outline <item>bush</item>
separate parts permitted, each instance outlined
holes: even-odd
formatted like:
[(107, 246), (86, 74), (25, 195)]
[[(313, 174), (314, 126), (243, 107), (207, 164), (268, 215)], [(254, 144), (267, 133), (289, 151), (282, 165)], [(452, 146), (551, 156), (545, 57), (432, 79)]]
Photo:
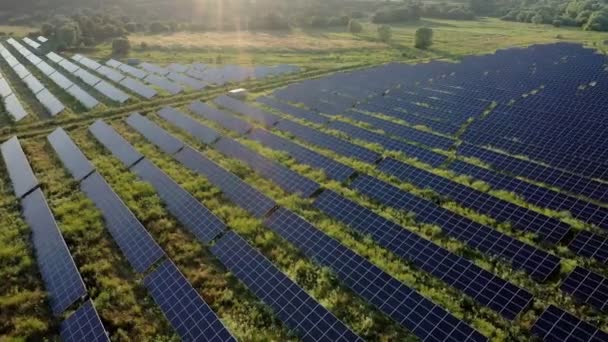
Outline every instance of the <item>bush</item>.
[(131, 47), (130, 44), (129, 40), (126, 38), (117, 38), (113, 40), (112, 45), (112, 53), (115, 55), (127, 55), (129, 52)]
[(160, 22), (152, 22), (149, 27), (149, 31), (152, 33), (160, 33), (169, 32), (169, 30), (170, 30), (168, 26)]
[(420, 15), (418, 9), (414, 7), (410, 6), (411, 7), (406, 7), (394, 9), (388, 9), (379, 11), (375, 13), (372, 19), (372, 22), (377, 23), (387, 23), (402, 22), (415, 21), (419, 19)]
[(561, 27), (562, 23), (562, 21), (558, 19), (554, 19), (556, 20), (553, 20), (552, 25), (555, 27)]
[(340, 17), (333, 17), (328, 20), (328, 26), (338, 26), (345, 27), (349, 24), (350, 18), (347, 16), (342, 16)]
[(608, 10), (604, 9), (599, 11), (593, 12), (590, 16), (587, 22), (583, 27), (584, 30), (601, 31), (608, 31)]
[(377, 31), (379, 40), (383, 42), (388, 42), (391, 40), (392, 34), (392, 30), (390, 26), (386, 25), (382, 25), (378, 27)]
[(137, 23), (133, 22), (128, 22), (130, 23), (126, 23), (124, 27), (127, 31), (132, 33), (137, 31), (138, 30), (138, 26)]
[(543, 16), (539, 14), (537, 14), (533, 16), (531, 20), (532, 23), (538, 25), (543, 23)]
[(432, 29), (423, 27), (416, 30), (415, 37), (415, 47), (419, 49), (425, 49), (432, 45), (433, 31)]
[(319, 27), (317, 28), (327, 27), (328, 25), (328, 19), (325, 17), (319, 16), (315, 16), (310, 19), (310, 26), (313, 27)]
[(354, 34), (361, 33), (363, 30), (363, 26), (357, 21), (353, 19), (351, 19), (348, 24), (348, 31)]

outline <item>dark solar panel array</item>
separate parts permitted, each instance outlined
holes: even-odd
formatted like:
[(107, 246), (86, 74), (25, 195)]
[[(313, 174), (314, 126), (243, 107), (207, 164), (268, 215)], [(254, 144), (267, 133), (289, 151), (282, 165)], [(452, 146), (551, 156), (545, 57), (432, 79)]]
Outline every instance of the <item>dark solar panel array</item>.
[(23, 196), (38, 186), (38, 182), (21, 147), (20, 143), (16, 136), (1, 144), (0, 147), (5, 164), (7, 170), (12, 183), (14, 194), (19, 198)]
[(143, 158), (143, 156), (138, 152), (121, 136), (110, 126), (101, 120), (97, 120), (94, 124), (89, 127), (89, 130), (98, 141), (102, 144), (128, 168)]
[(61, 323), (60, 332), (61, 340), (65, 342), (80, 342), (84, 341), (91, 342), (109, 342), (110, 340), (105, 330), (98, 314), (91, 300), (88, 300), (84, 305), (67, 318), (67, 319)]
[(537, 233), (545, 242), (554, 244), (559, 242), (569, 233), (570, 229), (568, 225), (557, 220), (498, 198), (434, 174), (428, 171), (414, 167), (391, 158), (387, 158), (377, 165), (379, 170), (422, 188), (429, 188), (468, 207), (502, 221), (510, 222), (517, 229)]
[(497, 255), (507, 260), (516, 268), (525, 270), (533, 277), (540, 281), (544, 281), (558, 270), (560, 266), (560, 259), (552, 255), (469, 219), (458, 215), (438, 206), (434, 202), (419, 198), (409, 193), (373, 177), (365, 175), (360, 175), (351, 183), (350, 187), (385, 205), (399, 209), (410, 211), (416, 214), (416, 221), (431, 224), (435, 224), (441, 227), (443, 233), (464, 242), (468, 245), (491, 255)]
[(313, 226), (305, 220), (284, 208), (279, 208), (269, 216), (264, 224), (299, 248), (309, 257), (315, 260), (324, 266), (332, 269), (340, 280), (351, 289), (397, 322), (411, 331), (422, 340), (445, 341), (486, 341), (485, 337), (443, 309), (419, 294), (415, 291), (384, 272), (379, 268)]
[(309, 197), (319, 189), (320, 185), (313, 181), (293, 171), (282, 165), (268, 159), (249, 149), (232, 139), (223, 137), (214, 146), (217, 150), (226, 155), (239, 160), (250, 166), (254, 170), (264, 177), (271, 180), (287, 192), (293, 193), (297, 193), (304, 197)]
[(64, 165), (72, 175), (76, 181), (80, 181), (92, 173), (95, 169), (94, 167), (75, 144), (72, 140), (62, 128), (58, 128), (46, 137), (47, 139)]
[(335, 152), (339, 154), (361, 160), (362, 162), (373, 163), (380, 159), (380, 155), (370, 150), (335, 137), (318, 131), (312, 128), (284, 119), (279, 122), (276, 126), (277, 129), (288, 133), (306, 142)]
[(238, 278), (246, 284), (248, 288), (268, 305), (273, 308), (279, 318), (304, 341), (325, 341), (329, 342), (340, 341), (348, 342), (353, 341), (363, 341), (359, 337), (295, 283), (282, 273), (267, 259), (234, 232), (228, 232), (211, 248), (211, 252)]
[(578, 255), (579, 255), (595, 259), (605, 264), (608, 264), (608, 238), (599, 235), (588, 231), (579, 231), (568, 247)]
[(214, 342), (231, 341), (237, 342), (216, 315), (179, 270), (171, 261), (166, 260), (153, 272), (144, 278), (144, 285), (183, 341), (210, 341)]
[(173, 136), (169, 134), (155, 123), (138, 113), (133, 113), (125, 120), (129, 125), (149, 140), (154, 142), (160, 149), (166, 153), (171, 155), (177, 152), (183, 148), (184, 144)]
[(298, 107), (293, 106), (268, 97), (260, 97), (255, 100), (265, 105), (292, 116), (322, 125), (326, 124), (329, 120), (329, 118), (311, 111)]
[(183, 150), (174, 155), (175, 159), (190, 169), (204, 175), (212, 184), (221, 189), (224, 194), (232, 201), (246, 210), (256, 217), (261, 218), (265, 216), (270, 210), (276, 206), (275, 202), (236, 176), (189, 147), (185, 147)]
[(185, 114), (170, 107), (166, 107), (159, 111), (158, 110), (158, 115), (167, 121), (187, 132), (201, 142), (208, 145), (216, 141), (220, 136), (218, 132), (204, 125)]
[(544, 341), (550, 341), (589, 342), (601, 342), (608, 341), (608, 334), (602, 331), (590, 324), (557, 307), (550, 305), (537, 320), (532, 328), (532, 333), (540, 338)]
[(608, 279), (598, 274), (577, 266), (563, 282), (561, 286), (562, 291), (570, 294), (577, 299), (594, 307), (602, 311), (608, 311)]
[(251, 130), (252, 126), (247, 122), (237, 118), (230, 114), (219, 110), (199, 101), (196, 101), (190, 104), (189, 109), (194, 113), (217, 123), (228, 130), (236, 132), (240, 134), (244, 134)]
[(394, 139), (391, 138), (384, 134), (377, 133), (340, 121), (332, 121), (327, 127), (330, 129), (336, 130), (346, 134), (351, 138), (381, 145), (386, 150), (400, 152), (411, 158), (415, 158), (423, 162), (435, 167), (441, 164), (445, 161), (446, 157), (442, 155), (429, 150)]
[(526, 291), (482, 269), (471, 262), (446, 250), (365, 208), (331, 191), (326, 190), (314, 201), (314, 206), (328, 215), (345, 223), (358, 232), (371, 235), (378, 244), (391, 251), (405, 260), (413, 263), (422, 269), (439, 278), (468, 295), (483, 305), (487, 306), (496, 311), (508, 319), (513, 319), (529, 305), (532, 300), (532, 295)]
[(160, 169), (146, 159), (143, 159), (131, 168), (141, 179), (151, 184), (165, 204), (167, 208), (182, 224), (187, 229), (201, 241), (207, 243), (211, 241), (225, 230), (225, 224), (190, 194), (176, 183)]
[(230, 97), (226, 95), (222, 95), (214, 99), (213, 102), (218, 105), (222, 107), (241, 114), (250, 118), (266, 126), (266, 127), (270, 127), (277, 123), (281, 118), (275, 115), (255, 107), (249, 105), (243, 102)]
[(41, 190), (37, 189), (22, 199), (23, 215), (32, 232), (32, 239), (36, 254), (36, 258), (40, 272), (44, 281), (46, 291), (49, 293), (50, 302), (53, 313), (58, 316), (74, 303), (87, 294), (84, 283), (57, 225), (44, 196)]
[(285, 151), (299, 163), (306, 164), (324, 171), (329, 178), (341, 182), (346, 180), (355, 173), (354, 169), (349, 167), (330, 158), (324, 156), (295, 143), (288, 139), (283, 138), (262, 129), (256, 129), (249, 133), (248, 137), (261, 143), (265, 146), (275, 150)]
[(80, 186), (82, 190), (101, 212), (108, 230), (133, 268), (140, 273), (144, 272), (149, 268), (164, 255), (163, 251), (134, 215), (99, 174), (96, 172), (91, 175), (82, 181)]

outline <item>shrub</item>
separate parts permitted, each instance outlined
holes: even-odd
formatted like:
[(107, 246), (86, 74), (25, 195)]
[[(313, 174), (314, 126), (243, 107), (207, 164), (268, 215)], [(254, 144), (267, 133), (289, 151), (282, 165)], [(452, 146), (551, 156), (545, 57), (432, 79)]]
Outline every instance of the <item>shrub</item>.
[(127, 31), (132, 33), (137, 31), (138, 27), (137, 23), (133, 22), (127, 22), (124, 27)]
[(554, 19), (556, 20), (553, 20), (552, 25), (555, 27), (561, 27), (562, 23), (562, 21), (558, 19)]
[(392, 34), (392, 30), (390, 26), (386, 25), (382, 25), (378, 27), (377, 31), (379, 40), (384, 42), (388, 42), (391, 40)]
[(419, 11), (413, 7), (402, 7), (402, 8), (382, 10), (375, 13), (372, 19), (372, 22), (377, 23), (387, 23), (400, 22), (415, 21), (419, 19), (420, 17)]
[(357, 21), (353, 19), (351, 19), (348, 24), (348, 31), (354, 34), (361, 33), (363, 30), (363, 26)]
[(348, 25), (350, 20), (351, 19), (347, 16), (343, 16), (339, 17), (333, 17), (328, 20), (328, 26), (339, 26), (344, 27)]
[(167, 32), (169, 31), (169, 27), (166, 25), (160, 22), (152, 22), (149, 27), (149, 31), (152, 33), (160, 33)]
[(432, 29), (423, 27), (416, 30), (415, 37), (415, 47), (421, 49), (425, 49), (432, 45), (433, 31)]
[(533, 16), (531, 20), (532, 23), (538, 25), (543, 23), (543, 16), (539, 14), (537, 14)]
[(320, 27), (318, 28), (327, 27), (328, 25), (328, 20), (326, 17), (320, 16), (315, 16), (310, 19), (310, 26), (313, 27)]
[(129, 53), (131, 47), (130, 44), (129, 40), (126, 38), (117, 38), (113, 40), (112, 45), (112, 53), (115, 55), (125, 55)]

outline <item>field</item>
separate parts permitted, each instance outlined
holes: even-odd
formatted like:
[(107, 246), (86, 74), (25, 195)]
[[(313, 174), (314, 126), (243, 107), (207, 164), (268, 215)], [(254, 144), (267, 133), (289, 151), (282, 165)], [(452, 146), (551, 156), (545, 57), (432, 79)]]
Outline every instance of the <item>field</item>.
[[(263, 268), (249, 265), (244, 272), (220, 257), (215, 249), (231, 231), (237, 234), (275, 270), (288, 276), (281, 281), (296, 285), (361, 338), (368, 341), (416, 341), (428, 333), (396, 318), (404, 311), (423, 310), (402, 298), (397, 290), (365, 292), (358, 284), (386, 281), (414, 291), (435, 308), (490, 341), (529, 341), (539, 337), (534, 325), (551, 308), (558, 308), (589, 324), (600, 340), (608, 331), (607, 308), (562, 288), (574, 270), (589, 270), (606, 279), (608, 272), (606, 265), (608, 189), (601, 149), (588, 151), (563, 177), (594, 185), (596, 192), (584, 192), (548, 177), (559, 170), (555, 160), (567, 160), (556, 150), (546, 157), (532, 148), (519, 154), (514, 146), (528, 146), (516, 136), (498, 141), (467, 134), (474, 126), (495, 119), (512, 97), (533, 108), (535, 98), (570, 108), (564, 98), (578, 94), (579, 74), (600, 79), (588, 92), (605, 90), (603, 64), (590, 67), (563, 58), (556, 49), (504, 68), (508, 75), (492, 70), (477, 70), (475, 64), (440, 66), (446, 73), (431, 73), (433, 82), (405, 69), (377, 69), (365, 77), (336, 81), (331, 78), (337, 70), (359, 72), (388, 62), (425, 63), (434, 60), (457, 62), (467, 55), (490, 55), (499, 49), (560, 42), (577, 42), (602, 51), (608, 34), (487, 19), (475, 21), (424, 20), (414, 25), (393, 25), (393, 38), (389, 44), (376, 40), (376, 26), (368, 23), (358, 36), (341, 30), (296, 30), (288, 32), (133, 34), (129, 38), (133, 47), (129, 57), (161, 65), (192, 62), (255, 65), (293, 64), (303, 68), (299, 73), (185, 92), (175, 96), (163, 94), (149, 101), (138, 97), (124, 105), (105, 103), (88, 113), (40, 73), (35, 73), (73, 109), (49, 119), (23, 84), (16, 88), (32, 114), (26, 121), (13, 125), (3, 113), (0, 142), (17, 136), (99, 316), (112, 341), (176, 341), (185, 338), (165, 316), (144, 279), (160, 266), (158, 260), (138, 273), (108, 225), (107, 214), (73, 176), (46, 137), (61, 126), (166, 256), (172, 261), (233, 336), (242, 341), (298, 341), (307, 332), (293, 328), (304, 320), (280, 314), (284, 307), (262, 294), (242, 273)], [(36, 257), (31, 228), (23, 214), (23, 199), (16, 198), (5, 159), (0, 172), (0, 341), (59, 339), (62, 324), (83, 302), (77, 299), (68, 309), (54, 316)], [(182, 212), (168, 204), (166, 195), (141, 171), (124, 164), (107, 145), (91, 134), (88, 127), (100, 118), (225, 226), (208, 242), (196, 234)], [(224, 171), (196, 170), (174, 151), (168, 152), (124, 119), (136, 111)], [(467, 283), (450, 280), (455, 274), (494, 275), (496, 283), (522, 290), (506, 300), (530, 298), (513, 316), (498, 309), (501, 299), (484, 297), (491, 293), (506, 293), (504, 288), (475, 289), (476, 276)], [(407, 249), (429, 243), (428, 251), (439, 251), (469, 266), (468, 272), (432, 266), (432, 253), (422, 258)], [(253, 129), (244, 135), (190, 106), (197, 100)], [(489, 153), (496, 152), (521, 167), (504, 168), (460, 151), (469, 143)], [(428, 50), (413, 49), (413, 33), (421, 24), (434, 29), (434, 45)], [(214, 100), (236, 86), (248, 89), (247, 109)], [(593, 257), (575, 249), (573, 241), (587, 233), (605, 243)], [(479, 228), (474, 237), (497, 236), (512, 249), (499, 252), (455, 229)], [(580, 118), (555, 117), (538, 110), (530, 125), (546, 120), (555, 131)], [(533, 269), (538, 258), (519, 263), (526, 247), (547, 259), (553, 269), (538, 279), (543, 270)], [(376, 268), (379, 275), (342, 273), (353, 264), (339, 262), (359, 254), (358, 263)], [(329, 204), (352, 202), (352, 217), (332, 212), (318, 203), (335, 192)], [(75, 51), (97, 60), (110, 59), (110, 43)], [(465, 88), (429, 95), (426, 88), (472, 78)], [(188, 124), (177, 127), (159, 112), (168, 105), (184, 114)], [(573, 124), (568, 133), (584, 149), (595, 138)], [(279, 229), (271, 219), (284, 209), (300, 219)], [(218, 136), (208, 141), (187, 132), (201, 124), (214, 130)], [(341, 252), (307, 249), (331, 238), (342, 246)], [(307, 141), (306, 134), (279, 125), (287, 120), (321, 135)], [(255, 100), (266, 95), (295, 106), (285, 109)], [(246, 205), (261, 204), (262, 198), (275, 204), (259, 215)], [(488, 174), (520, 184), (516, 189), (494, 184)], [(530, 60), (543, 62), (533, 68), (552, 77), (538, 84)], [(319, 240), (298, 242), (297, 232), (316, 232)], [(269, 132), (282, 143), (271, 144), (252, 136)], [(256, 155), (256, 163), (240, 155), (230, 140), (248, 149), (247, 156)], [(552, 241), (544, 236), (546, 226), (565, 233)], [(607, 116), (598, 110), (590, 120), (603, 128)], [(4, 59), (0, 61), (2, 73), (19, 85)], [(473, 177), (453, 167), (459, 163), (480, 172)], [(523, 165), (533, 165), (547, 173), (534, 178)], [(0, 27), (0, 31), (24, 34), (28, 28)], [(474, 205), (472, 197), (496, 202), (495, 206)], [(417, 324), (436, 323), (430, 315), (413, 319)], [(355, 94), (390, 89), (388, 96)], [(400, 165), (412, 174), (399, 174), (388, 166)], [(351, 170), (347, 177), (336, 177), (337, 167)], [(300, 186), (317, 184), (310, 194), (302, 194)], [(232, 174), (229, 182), (218, 181), (218, 174)], [(264, 124), (259, 117), (274, 118), (280, 123)], [(604, 105), (601, 94), (587, 101)], [(197, 225), (208, 230), (209, 217)], [(559, 93), (561, 76), (568, 90)], [(281, 183), (285, 175), (299, 182)], [(394, 242), (378, 232), (395, 234)], [(379, 299), (399, 306), (377, 305)], [(456, 192), (474, 194), (464, 200)], [(284, 87), (303, 81), (301, 88)], [(513, 123), (514, 131), (528, 124)], [(237, 188), (250, 185), (252, 193)], [(424, 179), (436, 179), (425, 186)]]

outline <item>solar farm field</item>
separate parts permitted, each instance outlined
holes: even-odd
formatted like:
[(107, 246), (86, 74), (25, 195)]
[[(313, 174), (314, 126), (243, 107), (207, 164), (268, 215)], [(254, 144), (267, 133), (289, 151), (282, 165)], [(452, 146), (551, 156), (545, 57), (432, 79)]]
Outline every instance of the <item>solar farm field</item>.
[[(415, 64), (389, 63), (326, 74), (281, 76), (239, 98), (217, 85), (203, 97), (198, 91), (149, 101), (147, 107), (130, 109), (127, 97), (145, 97), (162, 85), (202, 82), (193, 66), (141, 64), (136, 68), (118, 61), (99, 62), (84, 55), (27, 54), (25, 46), (9, 43), (0, 66), (33, 63), (34, 77), (52, 90), (61, 86), (62, 78), (42, 78), (60, 71), (69, 83), (63, 85), (115, 97), (116, 113), (62, 121), (57, 125), (31, 124), (7, 133), (1, 144), (0, 183), (0, 340), (156, 341), (608, 341), (608, 160), (606, 116), (608, 84), (605, 55), (574, 43), (539, 44), (465, 57), (460, 62), (432, 61)], [(25, 87), (43, 91), (31, 79)]]

